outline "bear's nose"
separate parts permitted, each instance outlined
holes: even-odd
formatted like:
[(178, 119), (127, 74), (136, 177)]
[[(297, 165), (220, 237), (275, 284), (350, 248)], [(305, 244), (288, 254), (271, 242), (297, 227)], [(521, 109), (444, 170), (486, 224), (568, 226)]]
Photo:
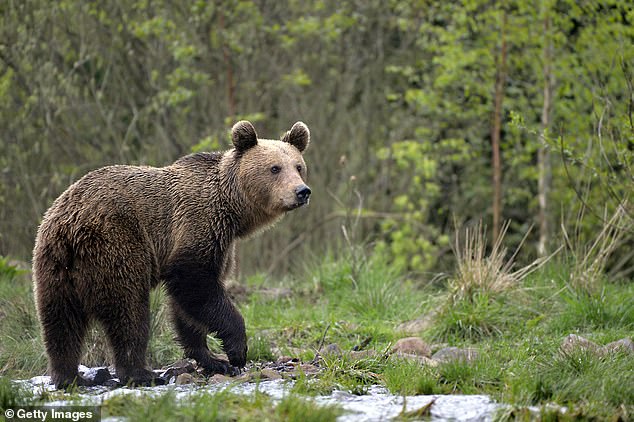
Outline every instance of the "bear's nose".
[(297, 188), (296, 189), (296, 196), (300, 203), (305, 203), (307, 202), (309, 198), (311, 193), (311, 189), (307, 186), (306, 185), (302, 185)]

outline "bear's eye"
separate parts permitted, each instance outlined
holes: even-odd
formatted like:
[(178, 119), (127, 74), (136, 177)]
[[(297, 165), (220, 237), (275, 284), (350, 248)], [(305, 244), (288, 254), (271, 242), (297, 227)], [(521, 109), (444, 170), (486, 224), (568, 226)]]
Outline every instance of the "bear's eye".
[(271, 173), (276, 174), (277, 174), (281, 171), (281, 167), (275, 165), (270, 168)]
[(302, 166), (301, 165), (297, 165), (296, 167), (297, 171), (301, 173), (302, 169)]

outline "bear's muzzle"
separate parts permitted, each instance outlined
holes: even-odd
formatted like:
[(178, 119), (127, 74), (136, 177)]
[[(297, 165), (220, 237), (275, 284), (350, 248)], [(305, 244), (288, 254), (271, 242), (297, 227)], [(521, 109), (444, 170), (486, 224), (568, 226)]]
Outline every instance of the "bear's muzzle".
[(311, 189), (307, 186), (305, 185), (301, 185), (295, 189), (296, 196), (297, 200), (297, 205), (298, 207), (303, 205), (308, 204), (311, 193)]

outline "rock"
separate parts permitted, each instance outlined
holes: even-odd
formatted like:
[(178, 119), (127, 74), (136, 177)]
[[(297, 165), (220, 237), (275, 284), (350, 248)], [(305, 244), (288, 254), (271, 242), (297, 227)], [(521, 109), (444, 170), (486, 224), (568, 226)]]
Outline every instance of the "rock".
[(343, 353), (343, 352), (339, 345), (335, 343), (327, 345), (321, 353), (322, 356), (332, 356), (341, 357)]
[(398, 340), (394, 345), (391, 350), (392, 353), (403, 353), (410, 354), (427, 357), (431, 357), (431, 349), (421, 338), (417, 337), (406, 337)]
[(107, 367), (90, 368), (84, 367), (84, 371), (81, 374), (83, 377), (97, 385), (104, 385), (107, 381), (112, 379), (113, 377)]
[(214, 374), (213, 376), (209, 378), (208, 383), (209, 384), (217, 384), (232, 380), (231, 379), (231, 378), (225, 375), (221, 374)]
[(612, 342), (602, 347), (602, 349), (606, 354), (610, 353), (621, 352), (632, 354), (634, 354), (634, 342), (629, 338), (624, 338), (619, 340)]
[(476, 349), (470, 348), (446, 347), (438, 351), (432, 356), (432, 360), (445, 363), (446, 362), (459, 361), (472, 362), (479, 357), (479, 353)]
[(592, 353), (598, 356), (602, 355), (604, 352), (602, 348), (597, 344), (583, 337), (579, 336), (575, 334), (569, 334), (563, 341), (560, 347), (561, 351), (566, 354), (570, 354), (577, 350), (581, 350)]
[(261, 370), (259, 375), (261, 380), (273, 380), (280, 379), (283, 377), (276, 371), (271, 369), (265, 368)]
[(166, 368), (165, 370), (160, 373), (160, 377), (167, 379), (171, 379), (172, 377), (176, 377), (182, 374), (187, 373), (191, 373), (195, 372), (196, 368), (194, 363), (195, 361), (185, 359), (174, 363)]
[(231, 377), (221, 374), (215, 374), (208, 379), (208, 384), (216, 384), (230, 381), (233, 379)]
[(230, 379), (233, 381), (241, 383), (255, 381), (257, 377), (257, 374), (253, 372), (245, 372), (236, 377)]
[(601, 346), (583, 337), (573, 334), (569, 334), (563, 341), (561, 345), (561, 351), (564, 353), (569, 354), (576, 350), (580, 350), (588, 352), (600, 357), (608, 354), (617, 352), (634, 353), (634, 342), (629, 338), (624, 338), (608, 344), (604, 346)]
[(122, 387), (125, 385), (124, 384), (120, 382), (118, 378), (113, 378), (108, 380), (107, 380), (102, 384), (105, 386), (111, 388), (115, 388)]
[(298, 366), (298, 369), (306, 375), (311, 375), (316, 374), (320, 372), (320, 368), (314, 365), (310, 364), (302, 364)]
[(276, 362), (272, 362), (266, 366), (270, 368), (268, 369), (272, 369), (280, 373), (295, 371), (294, 370), (300, 363), (299, 359), (287, 357), (282, 357)]
[(277, 364), (281, 364), (298, 363), (299, 361), (299, 359), (288, 356), (280, 356), (276, 361)]
[(175, 384), (178, 385), (184, 385), (191, 384), (195, 383), (195, 378), (189, 373), (182, 373), (177, 376), (176, 377)]

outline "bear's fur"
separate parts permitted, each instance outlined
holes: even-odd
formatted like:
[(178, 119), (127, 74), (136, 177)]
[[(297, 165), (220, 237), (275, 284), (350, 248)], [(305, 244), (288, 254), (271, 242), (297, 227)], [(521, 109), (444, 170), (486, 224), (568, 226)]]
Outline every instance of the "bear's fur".
[[(146, 366), (145, 356), (149, 333), (149, 292), (162, 282), (170, 299), (175, 331), (187, 357), (195, 359), (209, 373), (236, 373), (246, 364), (247, 342), (243, 318), (226, 295), (223, 281), (234, 265), (235, 241), (269, 226), (287, 212), (309, 202), (310, 189), (305, 184), (306, 168), (302, 155), (310, 140), (309, 129), (299, 121), (279, 141), (258, 139), (252, 124), (241, 120), (232, 129), (233, 148), (224, 152), (200, 153), (185, 156), (168, 167), (111, 166), (92, 171), (71, 186), (52, 204), (38, 230), (33, 257), (34, 293), (53, 382), (58, 387), (91, 384), (77, 373), (83, 339), (90, 322), (95, 320), (103, 326), (113, 352), (117, 375), (123, 383), (147, 384), (160, 381)], [(213, 357), (207, 346), (206, 335), (213, 332), (222, 340), (229, 363)]]

